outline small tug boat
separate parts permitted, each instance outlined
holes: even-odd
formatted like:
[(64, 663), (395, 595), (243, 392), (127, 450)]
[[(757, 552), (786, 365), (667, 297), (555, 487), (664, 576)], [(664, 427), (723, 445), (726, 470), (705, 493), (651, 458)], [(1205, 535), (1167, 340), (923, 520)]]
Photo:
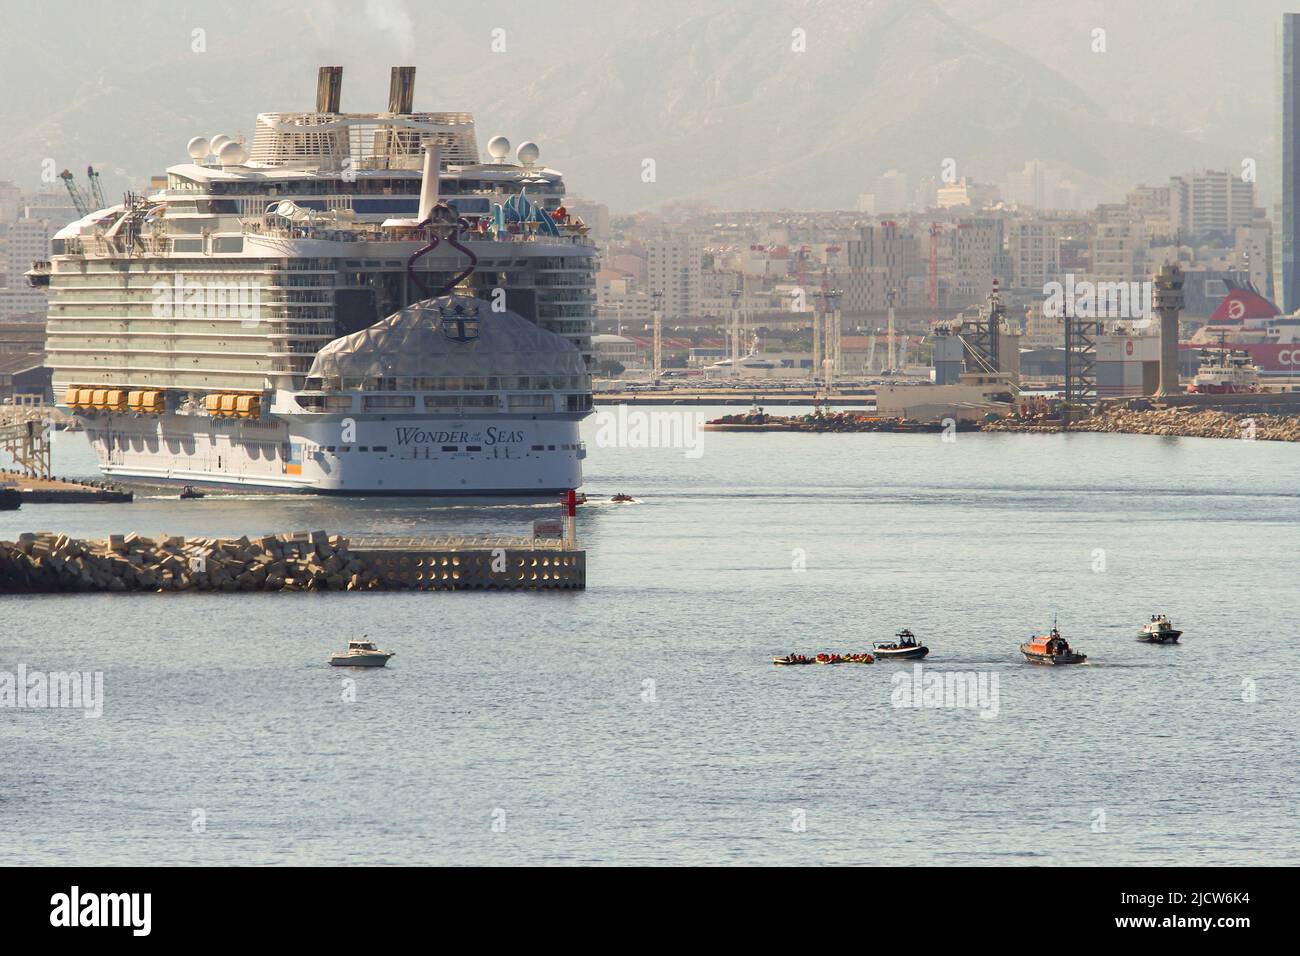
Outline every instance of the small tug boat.
[(873, 644), (873, 649), (875, 656), (883, 660), (888, 659), (917, 659), (924, 658), (928, 653), (928, 647), (918, 643), (913, 633), (905, 627), (896, 634), (896, 641), (891, 643), (884, 643), (878, 642)]
[(193, 486), (185, 485), (178, 497), (183, 500), (192, 499), (197, 499), (205, 497), (205, 493), (197, 489)]
[(1178, 643), (1180, 637), (1183, 632), (1175, 628), (1167, 615), (1163, 614), (1151, 615), (1150, 621), (1143, 625), (1136, 638), (1142, 642), (1159, 644)]
[(329, 663), (334, 666), (383, 667), (394, 654), (380, 649), (374, 644), (364, 638), (359, 640), (349, 640), (347, 652), (336, 652), (330, 655)]
[(1083, 663), (1087, 661), (1087, 655), (1073, 650), (1061, 635), (1055, 623), (1048, 635), (1032, 636), (1030, 642), (1021, 644), (1020, 649), (1026, 660), (1031, 663), (1053, 665)]

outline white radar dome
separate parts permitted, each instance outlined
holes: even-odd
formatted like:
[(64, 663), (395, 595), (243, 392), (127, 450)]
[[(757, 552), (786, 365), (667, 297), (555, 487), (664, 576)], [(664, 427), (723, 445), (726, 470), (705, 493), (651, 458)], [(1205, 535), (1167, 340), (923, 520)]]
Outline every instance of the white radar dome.
[(243, 144), (233, 141), (229, 141), (220, 146), (217, 152), (217, 157), (220, 164), (224, 166), (242, 165), (247, 158), (248, 154)]
[(209, 144), (209, 150), (214, 155), (218, 155), (221, 148), (227, 143), (232, 142), (231, 137), (225, 134), (219, 134), (212, 137)]
[(509, 141), (505, 136), (498, 135), (490, 139), (487, 145), (487, 149), (490, 156), (498, 163), (502, 162), (509, 154), (511, 145)]
[(540, 150), (537, 144), (531, 141), (526, 141), (521, 143), (517, 150), (517, 157), (520, 163), (524, 165), (532, 165), (536, 163), (540, 154)]
[(206, 137), (200, 136), (196, 136), (189, 141), (187, 145), (187, 150), (188, 154), (192, 159), (201, 160), (208, 155), (210, 147), (209, 141)]

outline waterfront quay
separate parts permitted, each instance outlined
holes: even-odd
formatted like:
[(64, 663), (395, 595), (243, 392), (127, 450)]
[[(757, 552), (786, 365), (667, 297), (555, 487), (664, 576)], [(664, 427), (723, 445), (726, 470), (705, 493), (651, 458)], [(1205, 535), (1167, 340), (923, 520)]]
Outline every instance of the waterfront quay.
[(0, 470), (0, 486), (9, 486), (18, 492), (23, 504), (128, 503), (134, 499), (133, 492), (63, 479), (35, 477), (12, 471)]

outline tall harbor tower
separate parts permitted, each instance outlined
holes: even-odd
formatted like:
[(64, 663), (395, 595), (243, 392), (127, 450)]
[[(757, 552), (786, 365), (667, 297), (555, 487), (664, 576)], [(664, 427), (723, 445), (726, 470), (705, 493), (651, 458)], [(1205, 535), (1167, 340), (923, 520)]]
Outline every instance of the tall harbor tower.
[(1162, 267), (1153, 284), (1152, 299), (1153, 311), (1159, 316), (1160, 340), (1160, 358), (1158, 395), (1172, 395), (1180, 392), (1178, 361), (1178, 348), (1179, 316), (1184, 304), (1182, 272), (1177, 265), (1167, 263)]

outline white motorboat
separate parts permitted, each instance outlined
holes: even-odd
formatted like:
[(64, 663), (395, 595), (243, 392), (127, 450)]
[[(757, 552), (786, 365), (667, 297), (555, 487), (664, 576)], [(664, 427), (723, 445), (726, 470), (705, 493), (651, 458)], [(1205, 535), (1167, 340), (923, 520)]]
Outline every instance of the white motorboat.
[(1181, 630), (1176, 629), (1167, 615), (1163, 614), (1151, 615), (1151, 620), (1140, 628), (1137, 639), (1144, 642), (1161, 644), (1170, 643), (1177, 643), (1182, 634)]
[(372, 642), (364, 638), (359, 640), (349, 640), (347, 651), (332, 653), (329, 660), (330, 665), (340, 666), (383, 667), (394, 654), (385, 650), (380, 649)]

